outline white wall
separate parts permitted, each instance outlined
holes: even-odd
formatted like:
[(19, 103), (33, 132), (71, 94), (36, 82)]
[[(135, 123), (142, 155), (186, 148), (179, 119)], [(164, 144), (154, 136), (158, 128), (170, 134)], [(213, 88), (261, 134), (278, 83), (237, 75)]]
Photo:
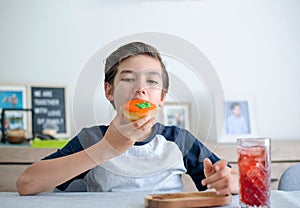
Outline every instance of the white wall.
[[(205, 54), (214, 67), (221, 81), (226, 95), (233, 94), (249, 94), (254, 96), (256, 119), (259, 135), (268, 136), (274, 139), (300, 139), (300, 133), (300, 71), (300, 12), (300, 0), (233, 0), (165, 1), (137, 0), (127, 1), (91, 0), (63, 1), (47, 0), (42, 1), (34, 0), (0, 0), (0, 84), (26, 84), (30, 83), (49, 84), (63, 84), (68, 86), (71, 106), (77, 79), (81, 71), (92, 55), (109, 42), (129, 34), (144, 32), (160, 32), (172, 34), (191, 42)], [(108, 123), (108, 112), (98, 119), (99, 123)], [(76, 132), (72, 125), (72, 135)]]

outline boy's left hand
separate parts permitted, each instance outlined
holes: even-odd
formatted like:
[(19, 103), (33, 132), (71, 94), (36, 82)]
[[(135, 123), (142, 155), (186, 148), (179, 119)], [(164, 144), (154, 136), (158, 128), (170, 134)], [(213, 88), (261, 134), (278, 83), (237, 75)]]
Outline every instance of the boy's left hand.
[(207, 188), (215, 188), (217, 192), (217, 194), (227, 194), (232, 192), (232, 185), (236, 183), (233, 181), (233, 177), (231, 169), (226, 165), (228, 164), (226, 160), (222, 160), (224, 159), (218, 161), (214, 164), (207, 158), (203, 160), (204, 166), (204, 173), (206, 178), (201, 181), (203, 182), (201, 182), (203, 186), (207, 186)]

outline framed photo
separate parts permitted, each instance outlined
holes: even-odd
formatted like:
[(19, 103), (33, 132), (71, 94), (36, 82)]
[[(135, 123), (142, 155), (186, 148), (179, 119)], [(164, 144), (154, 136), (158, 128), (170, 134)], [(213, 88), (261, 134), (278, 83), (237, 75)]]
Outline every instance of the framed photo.
[(189, 103), (177, 103), (173, 102), (175, 103), (165, 103), (162, 109), (163, 117), (163, 122), (167, 125), (172, 125), (176, 126), (180, 128), (188, 129), (189, 131), (190, 125), (190, 107)]
[(35, 133), (48, 133), (46, 134), (52, 133), (58, 138), (67, 138), (70, 136), (69, 118), (68, 113), (69, 115), (68, 108), (68, 101), (66, 95), (67, 90), (65, 86), (48, 85), (31, 85), (29, 88), (30, 106), (34, 112), (33, 127)]
[(225, 109), (224, 126), (224, 131), (223, 129), (224, 134), (220, 142), (230, 142), (235, 143), (237, 138), (246, 137), (257, 137), (256, 118), (255, 120), (254, 105), (253, 98), (250, 96), (231, 96), (225, 98), (225, 102), (224, 105)]
[(27, 129), (29, 128), (28, 123), (28, 115), (27, 117), (25, 113), (16, 109), (23, 109), (27, 107), (27, 101), (26, 86), (0, 86), (0, 117), (1, 121), (2, 121), (2, 109), (9, 109), (9, 111), (5, 111), (5, 121), (3, 121), (4, 125), (4, 127), (2, 126), (2, 122), (1, 122), (0, 123), (0, 128), (2, 132), (2, 127), (4, 130), (21, 129)]

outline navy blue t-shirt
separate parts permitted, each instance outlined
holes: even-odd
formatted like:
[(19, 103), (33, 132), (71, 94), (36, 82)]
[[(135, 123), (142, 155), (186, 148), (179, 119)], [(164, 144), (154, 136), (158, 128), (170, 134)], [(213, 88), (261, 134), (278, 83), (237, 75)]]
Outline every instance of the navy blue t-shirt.
[[(195, 184), (199, 191), (205, 190), (207, 187), (202, 186), (201, 182), (205, 177), (204, 173), (203, 160), (206, 158), (208, 158), (214, 163), (220, 159), (198, 140), (188, 131), (174, 126), (165, 126), (160, 123), (156, 123), (154, 126), (152, 135), (143, 142), (136, 142), (135, 145), (142, 145), (146, 144), (152, 140), (157, 134), (164, 136), (168, 141), (175, 142), (178, 146), (182, 153), (184, 165), (187, 171), (187, 174), (190, 175)], [(58, 150), (52, 154), (43, 159), (51, 159), (61, 157), (75, 153), (81, 151), (90, 146), (98, 142), (102, 139), (106, 132), (108, 126), (101, 125), (96, 127), (97, 133), (94, 132), (92, 137), (94, 139), (91, 141), (83, 141), (88, 139), (81, 136), (80, 137), (80, 133), (67, 143), (63, 148)], [(71, 182), (77, 179), (83, 179), (89, 171), (89, 170), (85, 172), (58, 186), (57, 188), (62, 191), (66, 189)], [(87, 134), (86, 138), (87, 137), (91, 138)], [(82, 129), (87, 130), (88, 128)]]

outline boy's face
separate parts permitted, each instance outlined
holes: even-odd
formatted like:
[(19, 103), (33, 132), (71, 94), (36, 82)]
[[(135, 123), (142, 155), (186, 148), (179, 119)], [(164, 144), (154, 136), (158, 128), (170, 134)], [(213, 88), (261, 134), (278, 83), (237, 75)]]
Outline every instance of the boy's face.
[(232, 111), (235, 116), (239, 116), (241, 113), (241, 109), (239, 105), (236, 105), (233, 109)]
[(105, 88), (106, 96), (109, 101), (114, 101), (115, 106), (117, 110), (122, 106), (128, 101), (132, 99), (143, 99), (149, 101), (153, 103), (157, 106), (162, 106), (164, 103), (166, 95), (165, 91), (162, 96), (163, 83), (162, 72), (162, 67), (159, 61), (149, 56), (143, 55), (135, 55), (137, 56), (130, 57), (122, 61), (118, 67), (118, 71), (114, 79), (113, 86), (107, 83), (105, 84)]

